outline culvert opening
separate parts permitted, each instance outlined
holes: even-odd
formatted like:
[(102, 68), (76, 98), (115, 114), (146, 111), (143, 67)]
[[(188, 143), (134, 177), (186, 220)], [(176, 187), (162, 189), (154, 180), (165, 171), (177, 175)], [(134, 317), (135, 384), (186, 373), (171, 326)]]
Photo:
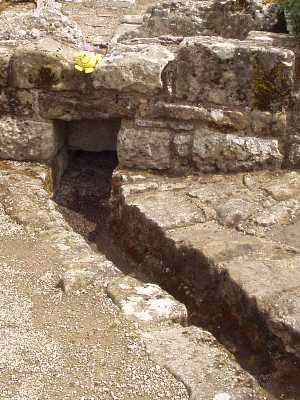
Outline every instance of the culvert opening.
[[(94, 249), (101, 252), (126, 274), (133, 273), (140, 279), (158, 284), (187, 306), (190, 318), (190, 323), (208, 330), (213, 333), (222, 344), (234, 354), (238, 362), (255, 377), (268, 392), (274, 394), (274, 398), (297, 399), (300, 395), (299, 384), (300, 380), (299, 367), (296, 360), (287, 359), (279, 353), (274, 355), (278, 357), (278, 361), (275, 366), (270, 359), (270, 349), (254, 349), (236, 320), (234, 319), (230, 310), (218, 301), (216, 296), (204, 297), (200, 307), (196, 306), (180, 285), (180, 275), (171, 281), (168, 276), (150, 270), (148, 266), (134, 262), (114, 239), (110, 217), (110, 196), (113, 170), (117, 167), (118, 162), (117, 158), (116, 147), (104, 147), (103, 142), (96, 145), (94, 141), (100, 139), (94, 137), (100, 131), (94, 126), (103, 123), (98, 120), (93, 121), (81, 121), (69, 123), (68, 130), (69, 165), (62, 178), (55, 199), (66, 219), (74, 230), (83, 236), (91, 245)], [(120, 121), (113, 119), (111, 126), (109, 120), (100, 126), (115, 134), (114, 143), (116, 142)], [(176, 261), (193, 264), (195, 258), (190, 255), (193, 259), (188, 258)], [(76, 135), (86, 135), (78, 139)]]
[(67, 168), (62, 172), (62, 176), (59, 182), (54, 199), (66, 219), (75, 231), (80, 234), (88, 241), (92, 243), (95, 241), (95, 232), (97, 224), (105, 226), (109, 217), (109, 201), (111, 186), (112, 174), (118, 163), (116, 147), (117, 145), (117, 137), (120, 127), (121, 119), (96, 119), (94, 120), (83, 120), (67, 122), (65, 127), (67, 134), (66, 140)]

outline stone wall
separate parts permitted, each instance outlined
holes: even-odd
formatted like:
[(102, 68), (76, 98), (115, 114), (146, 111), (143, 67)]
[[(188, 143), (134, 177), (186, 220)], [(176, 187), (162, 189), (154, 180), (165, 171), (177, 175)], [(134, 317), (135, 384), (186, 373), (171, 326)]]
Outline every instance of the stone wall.
[[(114, 149), (117, 135), (117, 151), (121, 167), (164, 170), (169, 173), (184, 174), (196, 171), (204, 172), (219, 171), (224, 172), (263, 169), (275, 169), (287, 166), (298, 167), (300, 158), (297, 111), (298, 103), (297, 81), (298, 48), (291, 36), (253, 32), (247, 40), (229, 39), (211, 36), (155, 38), (140, 38), (110, 45), (106, 56), (93, 73), (88, 75), (77, 72), (74, 68), (73, 54), (75, 49), (70, 45), (60, 43), (49, 37), (28, 43), (0, 42), (0, 157), (5, 159), (32, 160), (52, 163), (68, 141), (71, 148), (97, 151)], [(63, 121), (71, 121), (67, 130)], [(119, 121), (115, 126), (113, 121)]]

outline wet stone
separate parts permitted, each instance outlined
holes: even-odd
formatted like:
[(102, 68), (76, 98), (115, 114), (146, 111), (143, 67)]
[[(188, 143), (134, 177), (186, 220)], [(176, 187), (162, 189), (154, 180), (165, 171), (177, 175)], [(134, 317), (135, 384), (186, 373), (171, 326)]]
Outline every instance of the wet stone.
[(157, 285), (149, 283), (145, 283), (129, 276), (125, 276), (117, 279), (109, 284), (107, 290), (109, 295), (120, 309), (126, 318), (145, 324), (174, 323), (186, 324), (187, 320), (187, 310), (184, 304), (177, 301), (171, 296)]

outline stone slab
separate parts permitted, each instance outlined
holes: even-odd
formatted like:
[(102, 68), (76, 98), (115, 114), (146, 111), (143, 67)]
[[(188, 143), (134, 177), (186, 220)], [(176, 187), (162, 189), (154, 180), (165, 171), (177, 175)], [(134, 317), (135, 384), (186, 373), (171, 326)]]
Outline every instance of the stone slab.
[(254, 379), (235, 362), (233, 356), (225, 350), (220, 345), (210, 333), (199, 328), (193, 327), (184, 328), (180, 327), (176, 327), (156, 331), (144, 333), (143, 338), (145, 342), (147, 350), (151, 358), (160, 365), (168, 369), (177, 377), (184, 382), (189, 391), (191, 400), (239, 400), (250, 399), (261, 400), (270, 398), (262, 388), (258, 386)]
[(185, 325), (187, 322), (187, 310), (184, 304), (177, 301), (170, 295), (155, 284), (147, 283), (142, 282), (130, 276), (126, 276), (117, 279), (108, 284), (107, 291), (109, 295), (125, 316), (127, 318), (138, 322), (142, 324), (178, 323)]

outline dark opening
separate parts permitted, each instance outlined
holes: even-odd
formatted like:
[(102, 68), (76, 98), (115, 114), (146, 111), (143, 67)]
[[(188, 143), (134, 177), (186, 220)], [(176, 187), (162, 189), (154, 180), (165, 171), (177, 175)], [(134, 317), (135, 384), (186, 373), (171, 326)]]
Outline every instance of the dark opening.
[(127, 263), (121, 250), (114, 243), (110, 226), (110, 195), (113, 171), (118, 166), (117, 150), (116, 152), (117, 138), (121, 121), (117, 119), (111, 119), (103, 120), (97, 119), (95, 120), (86, 120), (74, 121), (67, 123), (67, 139), (68, 165), (61, 178), (54, 199), (65, 218), (72, 228), (86, 239), (91, 246), (105, 254), (107, 258), (114, 262), (117, 266), (123, 268)]

